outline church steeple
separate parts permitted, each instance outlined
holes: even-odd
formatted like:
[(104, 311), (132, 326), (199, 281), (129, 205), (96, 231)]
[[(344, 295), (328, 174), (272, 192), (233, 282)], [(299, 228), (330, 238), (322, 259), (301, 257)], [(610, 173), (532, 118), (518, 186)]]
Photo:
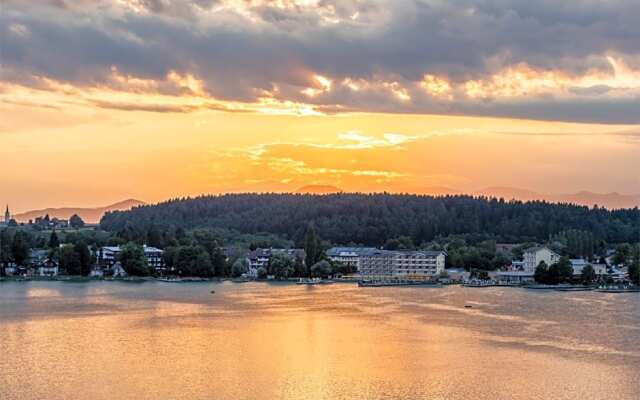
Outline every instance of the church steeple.
[(5, 213), (4, 217), (4, 221), (7, 225), (9, 223), (11, 219), (11, 215), (7, 204)]

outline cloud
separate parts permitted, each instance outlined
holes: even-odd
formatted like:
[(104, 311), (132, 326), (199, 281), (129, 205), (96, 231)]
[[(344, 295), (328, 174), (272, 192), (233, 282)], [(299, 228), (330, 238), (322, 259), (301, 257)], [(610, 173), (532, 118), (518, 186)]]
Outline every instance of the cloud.
[[(83, 88), (107, 87), (119, 91), (139, 91), (134, 80), (150, 82), (156, 92), (178, 97), (194, 88), (167, 84), (168, 76), (190, 77), (200, 84), (198, 94), (212, 101), (259, 103), (267, 92), (274, 101), (308, 105), (318, 113), (360, 112), (421, 113), (490, 116), (609, 123), (640, 123), (640, 80), (640, 4), (621, 0), (604, 2), (593, 0), (544, 1), (504, 0), (396, 0), (344, 1), (316, 0), (295, 1), (183, 0), (54, 0), (39, 2), (5, 0), (0, 22), (2, 69), (0, 80), (32, 87), (41, 77)], [(191, 107), (158, 105), (157, 109), (192, 111)], [(130, 80), (121, 83), (113, 79), (114, 71)]]

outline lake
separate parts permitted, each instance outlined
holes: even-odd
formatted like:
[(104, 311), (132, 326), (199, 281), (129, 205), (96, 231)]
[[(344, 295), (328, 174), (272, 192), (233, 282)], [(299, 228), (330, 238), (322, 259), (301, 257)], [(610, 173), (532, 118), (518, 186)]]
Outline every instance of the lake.
[(534, 291), (512, 288), (359, 288), (351, 283), (309, 287), (291, 284), (247, 283), (4, 282), (0, 284), (0, 399), (254, 399), (476, 399), (640, 399), (640, 294), (619, 295), (590, 292), (569, 293)]

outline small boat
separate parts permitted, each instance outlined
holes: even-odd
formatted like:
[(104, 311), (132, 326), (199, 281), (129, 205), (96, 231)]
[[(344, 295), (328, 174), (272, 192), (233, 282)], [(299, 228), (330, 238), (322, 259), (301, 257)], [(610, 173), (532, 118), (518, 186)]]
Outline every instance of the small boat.
[(464, 308), (473, 308), (473, 306), (471, 305), (464, 305)]
[(210, 293), (213, 294), (215, 293), (215, 290), (211, 290)]
[(157, 280), (162, 282), (177, 283), (183, 282), (184, 281), (180, 278), (174, 277), (159, 277), (161, 278), (157, 278)]
[(316, 278), (306, 279), (301, 278), (295, 283), (298, 285), (316, 285), (321, 284), (321, 280)]
[(605, 293), (640, 293), (640, 287), (615, 288), (615, 287), (608, 288), (604, 287), (606, 288), (601, 288), (595, 289), (596, 292)]

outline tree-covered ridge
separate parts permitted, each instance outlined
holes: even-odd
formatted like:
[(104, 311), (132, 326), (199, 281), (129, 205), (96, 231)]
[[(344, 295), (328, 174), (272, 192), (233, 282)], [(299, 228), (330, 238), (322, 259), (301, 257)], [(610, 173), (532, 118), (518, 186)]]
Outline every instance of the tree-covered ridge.
[(438, 197), (403, 194), (340, 194), (327, 195), (291, 194), (233, 194), (177, 199), (154, 205), (137, 207), (129, 211), (117, 211), (106, 214), (101, 221), (101, 227), (112, 232), (129, 232), (133, 237), (155, 230), (162, 231), (174, 229), (211, 228), (227, 229), (246, 234), (269, 233), (303, 244), (307, 225), (312, 222), (319, 237), (332, 243), (353, 243), (372, 246), (383, 246), (390, 239), (407, 236), (417, 245), (428, 242), (437, 237), (463, 234), (489, 236), (499, 241), (510, 242), (543, 241), (568, 230), (585, 231), (593, 235), (593, 240), (611, 243), (634, 242), (640, 240), (640, 209), (612, 210), (601, 208), (591, 208), (569, 204), (553, 204), (542, 201), (524, 202), (481, 197), (461, 196)]

